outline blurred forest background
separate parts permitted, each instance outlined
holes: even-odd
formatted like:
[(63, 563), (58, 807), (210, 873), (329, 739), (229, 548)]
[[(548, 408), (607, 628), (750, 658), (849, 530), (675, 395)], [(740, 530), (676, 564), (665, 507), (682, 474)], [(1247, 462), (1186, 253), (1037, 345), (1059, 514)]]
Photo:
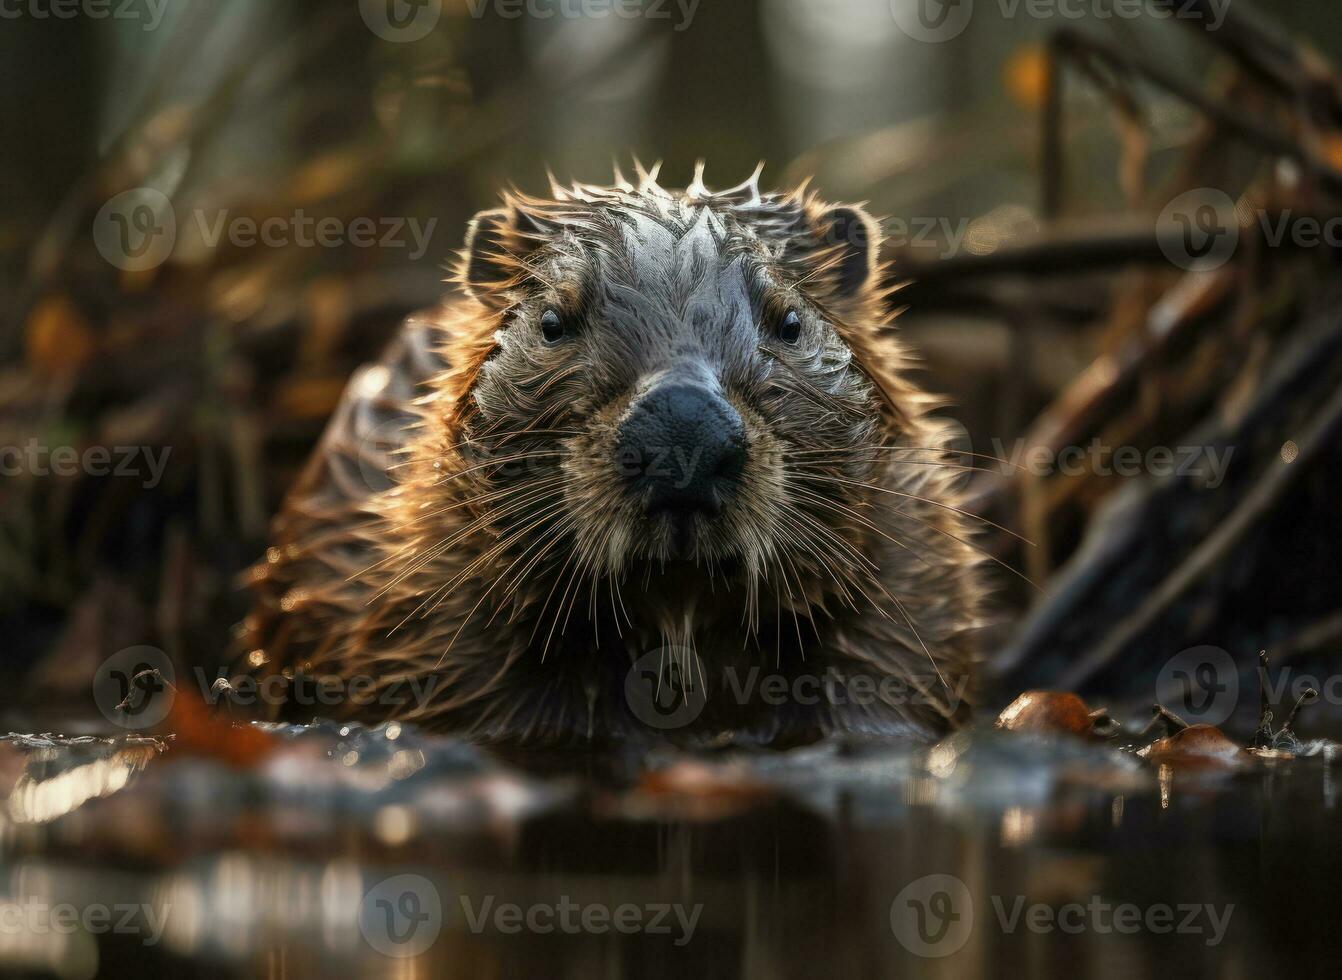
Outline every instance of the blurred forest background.
[[(684, 184), (704, 157), (710, 187), (734, 186), (765, 159), (764, 184), (787, 188), (809, 174), (828, 199), (865, 201), (908, 233), (890, 246), (912, 285), (903, 329), (926, 356), (929, 387), (950, 393), (974, 449), (994, 455), (1077, 401), (1076, 380), (1160, 323), (1215, 321), (1175, 358), (1159, 353), (1168, 384), (1125, 394), (1082, 431), (1140, 445), (1175, 444), (1205, 419), (1230, 419), (1219, 399), (1255, 386), (1234, 373), (1273, 360), (1250, 342), (1265, 320), (1294, 325), (1320, 306), (1336, 261), (1316, 253), (1248, 275), (1241, 259), (1171, 314), (1168, 297), (1186, 278), (1144, 242), (1107, 233), (1153, 220), (1176, 186), (1294, 194), (1323, 209), (1330, 183), (1298, 177), (1342, 167), (1338, 89), (1324, 58), (1342, 56), (1342, 11), (1334, 0), (1276, 0), (1267, 11), (1232, 0), (1231, 12), (1270, 16), (1268, 55), (1257, 59), (1164, 16), (1113, 16), (1108, 0), (1061, 4), (1081, 19), (981, 0), (965, 31), (942, 44), (912, 39), (895, 16), (916, 0), (716, 0), (659, 6), (664, 17), (510, 16), (511, 3), (442, 0), (432, 30), (412, 40), (374, 30), (357, 0), (113, 0), (139, 16), (53, 18), (16, 4), (0, 23), (0, 136), (0, 445), (169, 448), (162, 480), (24, 472), (0, 477), (0, 630), (5, 678), (38, 692), (87, 689), (88, 669), (119, 648), (149, 642), (188, 662), (217, 658), (244, 603), (235, 576), (264, 550), (266, 523), (317, 438), (351, 371), (385, 344), (403, 315), (433, 303), (467, 220), (508, 184), (543, 193), (547, 167), (561, 178), (608, 183), (613, 161), (663, 161), (664, 184)], [(980, 490), (983, 510), (1035, 541), (1032, 549), (992, 538), (993, 553), (1042, 585), (1074, 556), (1100, 503), (1118, 484), (1086, 478), (1040, 495), (999, 471)], [(1287, 639), (1309, 626), (1317, 648), (1339, 635), (1335, 593), (1316, 578), (1299, 607), (1214, 628), (1232, 585), (1213, 581), (1214, 610), (1156, 610), (1149, 622), (1166, 657), (1195, 635), (1238, 647)], [(417, 220), (429, 239), (388, 247), (211, 244), (208, 226), (227, 208), (229, 216)], [(101, 255), (92, 230), (107, 202), (134, 188), (154, 188), (172, 201), (177, 240), (166, 261), (146, 269), (120, 269)], [(1120, 588), (1119, 605), (1131, 610), (1259, 485), (1262, 469), (1233, 476), (1185, 544), (1173, 532), (1147, 544), (1149, 570)], [(1147, 65), (1279, 135), (1258, 141), (1138, 71), (1093, 58), (1063, 87), (1054, 56), (1088, 50), (1084, 38)], [(1242, 465), (1274, 459), (1285, 438), (1274, 423), (1257, 443), (1240, 443)], [(1013, 276), (970, 290), (975, 265), (1002, 255)], [(1032, 591), (1005, 573), (1004, 604), (1013, 613), (1035, 601)], [(1249, 308), (1236, 290), (1250, 279), (1260, 286)], [(1018, 251), (1064, 233), (1054, 250)], [(1048, 47), (1060, 30), (1083, 41)], [(1071, 648), (1064, 628), (1049, 648)]]

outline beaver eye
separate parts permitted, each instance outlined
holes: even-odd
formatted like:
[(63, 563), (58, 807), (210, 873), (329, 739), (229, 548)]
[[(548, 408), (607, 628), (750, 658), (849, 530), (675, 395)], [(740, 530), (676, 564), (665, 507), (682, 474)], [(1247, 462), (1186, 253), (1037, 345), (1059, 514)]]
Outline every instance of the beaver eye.
[(546, 343), (551, 344), (557, 343), (563, 339), (566, 332), (563, 320), (555, 310), (547, 309), (542, 316), (540, 324), (542, 335)]
[(798, 313), (794, 310), (789, 310), (778, 325), (777, 334), (781, 341), (788, 344), (795, 344), (799, 340), (802, 326)]

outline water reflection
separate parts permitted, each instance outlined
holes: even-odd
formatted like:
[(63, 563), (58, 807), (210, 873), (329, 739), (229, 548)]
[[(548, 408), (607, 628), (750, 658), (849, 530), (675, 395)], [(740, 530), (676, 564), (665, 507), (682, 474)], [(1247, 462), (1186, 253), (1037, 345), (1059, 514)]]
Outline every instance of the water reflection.
[(50, 775), (46, 770), (65, 763), (67, 749), (47, 749), (36, 752), (10, 792), (4, 810), (5, 818), (16, 823), (45, 823), (76, 810), (89, 800), (110, 795), (120, 790), (162, 750), (162, 745), (120, 748), (107, 756)]
[[(532, 775), (467, 746), (402, 730), (321, 727), (273, 729), (277, 749), (254, 769), (233, 769), (145, 744), (9, 746), (7, 825), (0, 885), (0, 967), (69, 977), (207, 969), (213, 974), (291, 976), (812, 976), (817, 972), (866, 976), (1071, 975), (1079, 962), (1101, 975), (1280, 973), (1336, 951), (1327, 929), (1300, 935), (1313, 910), (1336, 907), (1339, 860), (1329, 843), (1334, 802), (1329, 758), (1279, 762), (1209, 780), (1078, 742), (1048, 743), (984, 732), (958, 736), (931, 749), (824, 745), (790, 753), (697, 759), (658, 755), (651, 773), (634, 769), (585, 778)], [(1165, 928), (1166, 920), (1197, 908), (1188, 929)]]

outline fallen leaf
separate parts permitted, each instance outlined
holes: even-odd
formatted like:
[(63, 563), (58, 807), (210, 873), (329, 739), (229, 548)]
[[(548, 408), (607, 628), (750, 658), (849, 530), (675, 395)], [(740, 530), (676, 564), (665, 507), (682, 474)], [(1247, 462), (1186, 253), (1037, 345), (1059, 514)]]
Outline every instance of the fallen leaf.
[(1195, 724), (1156, 741), (1138, 751), (1138, 755), (1156, 764), (1192, 767), (1234, 767), (1245, 764), (1249, 758), (1248, 753), (1213, 725)]
[(279, 743), (272, 735), (252, 725), (234, 724), (217, 714), (212, 707), (184, 687), (178, 689), (170, 712), (159, 729), (162, 734), (174, 736), (170, 748), (174, 757), (184, 754), (215, 760), (237, 768), (246, 769), (254, 767), (278, 748)]
[(1080, 697), (1072, 693), (1044, 691), (1030, 691), (1022, 694), (1000, 714), (995, 724), (998, 729), (1011, 732), (1062, 733), (1087, 737), (1092, 734), (1093, 722), (1089, 708)]

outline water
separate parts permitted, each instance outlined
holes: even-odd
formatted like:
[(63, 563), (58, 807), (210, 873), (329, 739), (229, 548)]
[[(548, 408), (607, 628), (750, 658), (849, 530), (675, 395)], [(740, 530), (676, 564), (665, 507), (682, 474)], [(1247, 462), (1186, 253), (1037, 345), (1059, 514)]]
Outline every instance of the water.
[(934, 746), (828, 744), (785, 753), (656, 754), (640, 759), (494, 757), (478, 748), (393, 725), (375, 729), (322, 725), (272, 728), (246, 753), (147, 739), (13, 737), (0, 743), (0, 776), (7, 795), (0, 824), (0, 970), (41, 975), (588, 977), (1252, 976), (1333, 975), (1342, 943), (1335, 921), (1342, 893), (1333, 749), (1308, 758), (1256, 761), (1235, 770), (1158, 767), (1112, 747), (973, 731)]

